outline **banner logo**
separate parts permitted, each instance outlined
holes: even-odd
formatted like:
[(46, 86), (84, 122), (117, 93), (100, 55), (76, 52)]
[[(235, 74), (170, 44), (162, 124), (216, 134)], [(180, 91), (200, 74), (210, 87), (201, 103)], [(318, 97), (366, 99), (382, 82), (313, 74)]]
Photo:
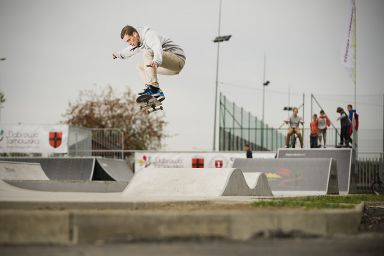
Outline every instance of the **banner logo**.
[(57, 148), (61, 146), (62, 142), (62, 137), (63, 133), (61, 132), (49, 132), (49, 143), (53, 148)]
[(215, 160), (215, 167), (218, 168), (223, 168), (223, 160)]
[(193, 158), (192, 161), (192, 168), (204, 168), (204, 158)]

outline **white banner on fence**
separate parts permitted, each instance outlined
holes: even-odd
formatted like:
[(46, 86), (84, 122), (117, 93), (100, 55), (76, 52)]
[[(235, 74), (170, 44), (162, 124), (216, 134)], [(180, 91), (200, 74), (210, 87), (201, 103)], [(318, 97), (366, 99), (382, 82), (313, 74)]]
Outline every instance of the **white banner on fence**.
[[(135, 152), (135, 172), (139, 171), (145, 167), (160, 168), (230, 168), (236, 158), (245, 158), (245, 152), (224, 153), (218, 152), (163, 152), (159, 153), (153, 152)], [(268, 152), (262, 153), (253, 153), (253, 158), (275, 158), (275, 153)]]
[(4, 125), (0, 124), (0, 153), (40, 153), (44, 154), (51, 153), (68, 153), (68, 125)]

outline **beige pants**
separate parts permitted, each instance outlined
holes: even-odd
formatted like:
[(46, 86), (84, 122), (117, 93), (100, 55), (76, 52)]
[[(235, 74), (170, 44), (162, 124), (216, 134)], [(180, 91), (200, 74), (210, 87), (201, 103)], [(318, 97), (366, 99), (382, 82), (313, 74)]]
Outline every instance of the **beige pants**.
[(164, 75), (175, 75), (180, 73), (184, 66), (185, 62), (183, 59), (173, 53), (169, 52), (163, 52), (162, 57), (162, 65), (157, 68), (147, 67), (148, 64), (152, 63), (154, 55), (153, 50), (146, 50), (144, 53), (144, 64), (138, 65), (139, 74), (145, 83), (151, 85), (155, 87), (159, 87), (159, 83), (158, 81), (157, 74)]

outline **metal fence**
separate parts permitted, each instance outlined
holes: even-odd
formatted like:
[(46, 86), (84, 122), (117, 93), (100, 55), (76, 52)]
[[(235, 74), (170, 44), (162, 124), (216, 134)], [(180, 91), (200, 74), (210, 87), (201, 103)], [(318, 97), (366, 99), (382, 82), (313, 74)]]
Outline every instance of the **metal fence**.
[(92, 148), (92, 130), (90, 129), (71, 126), (69, 126), (68, 135), (68, 155), (71, 156), (90, 156), (91, 152), (88, 151)]
[(262, 151), (274, 151), (283, 146), (284, 144), (284, 135), (277, 129), (270, 127), (249, 112), (238, 106), (233, 102), (229, 101), (224, 95), (220, 94), (220, 107), (219, 150), (227, 150), (232, 151), (241, 150), (244, 144), (249, 144), (253, 150)]
[(92, 147), (91, 156), (100, 156), (109, 158), (122, 159), (124, 158), (124, 133), (120, 129), (114, 128), (102, 128), (98, 129), (92, 129)]
[(356, 173), (355, 180), (358, 193), (371, 193), (371, 185), (380, 178), (381, 181), (383, 181), (384, 171), (384, 162), (383, 153), (381, 153), (381, 157), (377, 158), (378, 157), (361, 158), (355, 162), (356, 166)]

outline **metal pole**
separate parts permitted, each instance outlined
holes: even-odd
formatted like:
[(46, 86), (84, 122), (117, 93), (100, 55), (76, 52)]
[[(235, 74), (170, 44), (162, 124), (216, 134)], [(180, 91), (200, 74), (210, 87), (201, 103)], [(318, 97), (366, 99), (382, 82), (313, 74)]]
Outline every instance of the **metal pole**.
[(263, 82), (263, 95), (262, 104), (263, 102), (262, 111), (262, 119), (264, 123), (265, 107), (265, 85), (266, 79), (265, 81), (266, 73), (266, 56), (264, 52), (264, 65)]
[(383, 95), (383, 125), (382, 129), (383, 133), (383, 139), (382, 137), (383, 145), (382, 152), (384, 152), (384, 93)]
[[(216, 79), (215, 94), (215, 98), (214, 117), (214, 125), (213, 144), (213, 151), (216, 151), (216, 138), (217, 114), (217, 102), (218, 84), (219, 65), (219, 56), (220, 46), (220, 42), (217, 42), (217, 56), (216, 75)], [(218, 32), (218, 36), (220, 36), (221, 22), (221, 14), (222, 0), (220, 0), (219, 5), (219, 13)]]
[(262, 122), (261, 139), (261, 147), (264, 148), (264, 137), (265, 121), (264, 117), (265, 113), (265, 85), (266, 79), (265, 81), (266, 73), (266, 55), (264, 51), (264, 62), (263, 79), (263, 89), (262, 106)]
[(357, 108), (357, 78), (357, 74), (356, 66), (357, 68), (356, 62), (357, 58), (357, 54), (356, 50), (357, 46), (357, 38), (356, 27), (357, 29), (356, 22), (357, 15), (356, 10), (356, 1), (354, 0), (353, 3), (353, 11), (354, 13), (353, 18), (354, 16), (353, 23), (354, 28), (353, 31), (353, 36), (354, 50), (353, 54), (354, 66), (353, 74), (354, 84), (354, 106), (356, 110)]
[(121, 159), (124, 160), (124, 131), (120, 131), (121, 133), (121, 141), (122, 145), (121, 148), (121, 152), (122, 154)]
[(311, 110), (311, 118), (312, 120), (313, 112), (313, 94), (311, 94), (311, 106), (310, 104)]
[[(353, 13), (354, 11), (353, 20), (353, 42), (354, 46), (353, 49), (354, 49), (353, 53), (354, 67), (353, 71), (354, 89), (354, 107), (357, 111), (357, 63), (356, 65), (357, 56), (356, 52), (357, 46), (357, 40), (356, 27), (357, 29), (356, 22), (356, 1), (354, 0), (353, 3)], [(355, 153), (355, 160), (357, 160), (358, 156), (358, 139), (357, 132), (355, 129), (354, 125), (352, 125), (353, 139), (352, 148), (354, 149)]]
[(252, 113), (248, 112), (248, 143), (251, 143), (250, 135), (251, 131), (251, 114)]
[[(305, 114), (305, 93), (303, 93), (303, 103), (302, 103), (303, 105), (302, 116), (304, 124), (303, 125), (303, 129), (302, 133), (303, 143), (304, 144), (304, 140), (305, 136), (304, 131), (305, 133), (304, 129), (305, 131), (304, 126), (305, 128), (305, 124), (304, 120), (305, 122), (305, 116), (304, 118)], [(304, 147), (304, 145), (302, 146)]]

